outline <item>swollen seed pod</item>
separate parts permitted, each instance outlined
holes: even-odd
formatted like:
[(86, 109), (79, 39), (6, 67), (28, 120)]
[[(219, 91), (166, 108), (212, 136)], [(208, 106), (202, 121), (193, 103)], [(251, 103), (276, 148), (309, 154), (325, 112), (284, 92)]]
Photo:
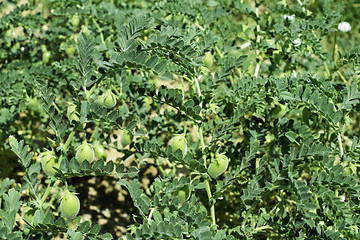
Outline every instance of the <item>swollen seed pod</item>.
[(65, 218), (72, 219), (79, 213), (80, 207), (80, 202), (78, 198), (75, 194), (68, 191), (67, 191), (65, 195), (62, 199), (60, 205), (60, 209), (62, 214)]
[(75, 46), (71, 45), (72, 46), (68, 46), (65, 51), (68, 56), (73, 56), (74, 53), (76, 49)]
[(86, 160), (90, 163), (93, 161), (95, 154), (93, 147), (85, 141), (76, 149), (76, 153), (75, 157), (78, 161), (80, 164), (84, 161)]
[(190, 198), (191, 192), (188, 186), (185, 186), (180, 188), (176, 191), (176, 195), (178, 196), (180, 202), (184, 202), (188, 200)]
[(74, 15), (73, 17), (72, 15), (71, 22), (74, 27), (77, 27), (79, 25), (80, 21), (80, 19), (78, 15)]
[(213, 58), (211, 52), (206, 52), (204, 57), (203, 60), (204, 65), (206, 68), (210, 68), (212, 66), (213, 62)]
[(101, 158), (105, 159), (107, 158), (107, 154), (103, 145), (99, 144), (96, 144), (94, 147), (95, 155), (98, 159), (102, 159)]
[(53, 151), (47, 151), (41, 154), (41, 162), (43, 170), (46, 174), (50, 176), (54, 176), (56, 172), (56, 171), (53, 167), (59, 168), (59, 162), (57, 162), (57, 159)]
[(182, 152), (184, 157), (186, 155), (187, 151), (187, 141), (185, 137), (185, 134), (176, 134), (170, 141), (170, 143), (169, 143), (172, 148), (174, 152), (178, 149), (180, 149)]
[(225, 172), (228, 167), (229, 161), (229, 160), (226, 155), (217, 153), (213, 162), (209, 165), (208, 169), (208, 173), (212, 178), (216, 178)]
[(105, 92), (105, 93), (100, 96), (99, 101), (99, 105), (106, 108), (113, 108), (116, 104), (117, 103), (116, 96), (110, 89)]
[(45, 64), (49, 63), (51, 57), (51, 53), (48, 51), (47, 51), (43, 53), (42, 58), (42, 59)]
[(285, 114), (286, 110), (286, 106), (282, 104), (277, 104), (276, 106), (271, 112), (273, 116), (279, 118), (277, 117), (281, 117)]
[(31, 207), (27, 205), (25, 205), (24, 204), (22, 213), (23, 215), (23, 219), (25, 219), (28, 223), (33, 224), (34, 217), (36, 210), (36, 209)]
[(121, 143), (122, 147), (124, 147), (128, 145), (132, 142), (133, 138), (133, 134), (130, 132), (126, 130), (125, 130), (121, 138)]

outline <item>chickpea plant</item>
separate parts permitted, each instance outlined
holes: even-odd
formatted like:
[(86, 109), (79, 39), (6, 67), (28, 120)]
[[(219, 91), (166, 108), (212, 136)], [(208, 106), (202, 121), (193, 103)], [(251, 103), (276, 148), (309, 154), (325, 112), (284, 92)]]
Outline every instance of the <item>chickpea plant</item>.
[[(360, 189), (358, 172), (360, 155), (359, 125), (360, 93), (359, 34), (355, 31), (360, 13), (357, 1), (227, 1), (154, 1), (82, 0), (59, 1), (38, 0), (13, 6), (11, 1), (5, 1), (0, 22), (0, 239), (178, 239), (226, 240), (245, 239), (360, 239), (359, 220)], [(102, 184), (98, 189), (87, 186), (91, 180)], [(113, 184), (108, 186), (104, 194), (98, 194), (110, 178)], [(115, 195), (108, 194), (111, 188)], [(97, 204), (95, 212), (92, 204)]]

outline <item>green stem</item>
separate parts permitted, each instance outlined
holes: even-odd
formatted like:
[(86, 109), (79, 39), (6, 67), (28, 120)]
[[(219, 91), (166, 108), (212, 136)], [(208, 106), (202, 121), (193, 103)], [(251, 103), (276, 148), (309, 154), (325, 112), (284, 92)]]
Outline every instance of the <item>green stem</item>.
[(252, 45), (251, 44), (250, 42), (247, 42), (243, 44), (240, 46), (240, 49), (244, 49)]
[(92, 18), (93, 22), (96, 26), (100, 34), (100, 37), (103, 44), (105, 45), (105, 43), (101, 28), (94, 18), (93, 19)]
[(122, 104), (126, 107), (126, 112), (129, 113), (129, 110), (124, 99), (121, 99)]
[(198, 80), (198, 78), (195, 78), (195, 82), (199, 97), (201, 97), (202, 96), (201, 91)]
[(116, 92), (117, 96), (119, 96), (119, 98), (122, 94), (122, 86), (120, 86), (120, 92), (118, 91), (114, 85), (112, 85), (112, 89)]
[(48, 185), (46, 190), (40, 201), (40, 207), (42, 207), (42, 206), (50, 192), (56, 181), (51, 181), (49, 185)]
[(343, 154), (343, 149), (341, 137), (340, 133), (338, 133), (338, 140), (340, 152), (340, 157), (342, 157), (344, 153)]
[(151, 208), (148, 218), (148, 224), (152, 223), (151, 222), (151, 220), (154, 210), (155, 212), (155, 208)]
[[(64, 153), (66, 152), (71, 142), (71, 141), (75, 134), (75, 129), (73, 129), (65, 143), (66, 144), (63, 144)], [(63, 159), (63, 154), (61, 154), (59, 158), (59, 166), (61, 165), (62, 157)]]
[(255, 77), (257, 77), (259, 72), (260, 66), (261, 65), (257, 62), (254, 74)]
[(193, 23), (196, 25), (194, 26), (197, 26), (201, 31), (205, 31), (205, 29), (201, 26), (200, 26), (198, 22)]
[(303, 5), (303, 3), (299, 0), (297, 0), (297, 1), (301, 7), (304, 12), (306, 12), (306, 10)]
[[(340, 152), (340, 158), (342, 158), (344, 153), (343, 149), (341, 136), (341, 132), (339, 132), (337, 137), (338, 139), (339, 148)], [(340, 124), (338, 124), (338, 125), (340, 129)]]
[(185, 96), (185, 86), (183, 78), (181, 78), (182, 88), (182, 98), (184, 102)]
[(333, 45), (332, 48), (332, 62), (335, 62), (336, 59), (335, 59), (337, 44), (336, 45), (337, 37), (337, 33), (335, 32)]
[(61, 111), (57, 105), (57, 104), (54, 103), (54, 106), (58, 113), (62, 112)]
[[(215, 205), (216, 200), (212, 202), (212, 195), (209, 181), (207, 180), (209, 179), (205, 179), (204, 181), (206, 188), (206, 190), (210, 204), (210, 212), (212, 221), (212, 225), (216, 225)], [(205, 146), (204, 140), (203, 137), (202, 129), (199, 125), (199, 131), (201, 144), (202, 152), (204, 152)], [(206, 159), (206, 155), (202, 155), (204, 156), (204, 164), (205, 168), (207, 168)]]
[(327, 63), (326, 64), (326, 60), (324, 60), (323, 63), (327, 77), (327, 78), (330, 77), (330, 74)]
[(86, 97), (88, 101), (90, 97), (96, 88), (97, 88), (99, 81), (97, 81), (92, 87), (89, 91), (85, 91), (86, 93)]
[(160, 171), (164, 177), (165, 176), (168, 174), (166, 172), (161, 165), (159, 165), (157, 166)]
[[(210, 212), (212, 221), (212, 225), (216, 225), (215, 205), (215, 203), (217, 201), (213, 201), (212, 196), (210, 185), (210, 184), (207, 178), (204, 181), (206, 188), (206, 190), (208, 197), (210, 205)], [(205, 143), (202, 130), (202, 127), (198, 124), (199, 133), (200, 137), (201, 147), (202, 155), (204, 159), (204, 167), (207, 168), (206, 157), (206, 156), (204, 153), (205, 147)], [(198, 92), (199, 97), (201, 97), (201, 92), (197, 77), (196, 79), (195, 77), (195, 82)], [(202, 108), (202, 103), (201, 106)]]
[(74, 129), (70, 134), (64, 145), (64, 149), (67, 150), (68, 146), (70, 145), (71, 141), (75, 134), (75, 133)]
[(98, 125), (95, 125), (93, 132), (89, 139), (89, 142), (92, 142), (92, 140), (97, 133), (98, 129)]
[(223, 55), (220, 51), (216, 45), (215, 48), (215, 49), (218, 54), (219, 54), (220, 58), (223, 58)]
[[(261, 41), (261, 37), (259, 33), (260, 33), (260, 26), (257, 21), (256, 30), (256, 54), (257, 58), (256, 65), (255, 69), (254, 76), (257, 77), (259, 73), (260, 65), (259, 63), (260, 59), (259, 60), (260, 53), (259, 46)], [(259, 16), (259, 10), (258, 6), (255, 10), (255, 13), (258, 18)]]

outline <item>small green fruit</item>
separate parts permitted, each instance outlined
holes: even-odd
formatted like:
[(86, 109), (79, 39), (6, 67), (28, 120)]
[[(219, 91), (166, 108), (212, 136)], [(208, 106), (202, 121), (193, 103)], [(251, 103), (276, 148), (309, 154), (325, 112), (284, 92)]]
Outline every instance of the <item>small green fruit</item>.
[(77, 149), (75, 157), (78, 161), (80, 164), (84, 161), (86, 160), (87, 161), (90, 163), (93, 161), (95, 154), (93, 147), (85, 141), (77, 148)]
[(78, 15), (74, 15), (71, 19), (71, 22), (74, 27), (77, 27), (79, 25), (80, 21), (80, 19)]
[(169, 143), (172, 148), (174, 152), (178, 149), (180, 149), (182, 152), (184, 157), (186, 155), (187, 151), (187, 141), (185, 137), (185, 134), (176, 134), (170, 141), (170, 143)]
[(83, 25), (82, 25), (81, 29), (82, 27), (82, 32), (87, 35), (90, 35), (91, 31), (88, 27), (89, 26)]
[(150, 97), (146, 97), (143, 99), (144, 105), (146, 108), (147, 109), (149, 110), (151, 108), (152, 98)]
[(39, 105), (40, 105), (37, 97), (31, 97), (33, 98), (29, 98), (28, 103), (28, 107), (32, 109), (35, 109), (39, 107)]
[(350, 176), (348, 175), (356, 174), (357, 172), (357, 167), (351, 163), (348, 166), (344, 167), (343, 172), (345, 176)]
[(287, 107), (281, 104), (279, 104), (273, 109), (272, 113), (274, 117), (281, 117), (285, 114), (286, 108)]
[(213, 60), (211, 52), (206, 52), (204, 58), (203, 57), (203, 62), (205, 67), (210, 68), (212, 66), (213, 62)]
[(216, 154), (214, 161), (209, 165), (208, 169), (208, 173), (212, 178), (216, 178), (225, 172), (228, 167), (229, 161), (229, 159), (223, 154)]
[(51, 57), (51, 53), (49, 51), (45, 51), (42, 56), (42, 59), (45, 64), (49, 63)]
[(184, 202), (188, 200), (189, 199), (191, 194), (190, 189), (186, 186), (180, 188), (176, 191), (176, 195), (178, 196), (180, 202)]
[(105, 149), (103, 145), (98, 144), (94, 146), (95, 154), (95, 155), (98, 159), (102, 159), (100, 158), (106, 159), (107, 157), (107, 155)]
[(121, 143), (122, 147), (124, 147), (128, 145), (132, 142), (133, 138), (133, 134), (130, 132), (126, 130), (125, 130), (123, 134), (121, 139)]
[(72, 219), (77, 215), (80, 209), (80, 202), (78, 198), (75, 194), (68, 191), (67, 191), (65, 195), (62, 199), (60, 205), (60, 209), (62, 214), (65, 218)]
[(24, 205), (23, 208), (23, 217), (28, 223), (33, 224), (34, 217), (36, 210), (36, 209), (31, 207), (27, 205)]
[(116, 96), (110, 89), (105, 92), (105, 93), (100, 96), (99, 101), (99, 105), (106, 108), (113, 108), (116, 104), (117, 103)]
[(50, 176), (54, 176), (56, 172), (56, 171), (53, 167), (59, 168), (59, 164), (57, 161), (57, 159), (53, 151), (48, 151), (41, 154), (41, 162), (43, 170), (46, 174)]
[(68, 56), (73, 56), (74, 53), (76, 49), (75, 47), (71, 45), (72, 46), (68, 46), (65, 51)]

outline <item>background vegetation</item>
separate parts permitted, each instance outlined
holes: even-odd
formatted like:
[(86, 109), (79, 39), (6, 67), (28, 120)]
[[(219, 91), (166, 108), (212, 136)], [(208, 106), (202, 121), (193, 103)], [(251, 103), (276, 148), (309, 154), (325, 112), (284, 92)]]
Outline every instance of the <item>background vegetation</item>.
[[(359, 239), (360, 214), (359, 155), (359, 47), (360, 5), (357, 1), (301, 0), (268, 1), (224, 0), (213, 1), (97, 0), (33, 0), (29, 1), (2, 1), (0, 8), (0, 239), (50, 239), (54, 238), (83, 239)], [(59, 204), (67, 191), (76, 192), (80, 202), (80, 212), (72, 219)], [(81, 162), (76, 152), (85, 141), (97, 150), (95, 160)], [(223, 173), (216, 177), (207, 170), (221, 152), (229, 162)], [(188, 151), (176, 150), (169, 140), (178, 134), (184, 134)], [(351, 30), (338, 29), (339, 22), (349, 22)], [(46, 159), (52, 163), (45, 168), (44, 161), (47, 151), (53, 152)]]

